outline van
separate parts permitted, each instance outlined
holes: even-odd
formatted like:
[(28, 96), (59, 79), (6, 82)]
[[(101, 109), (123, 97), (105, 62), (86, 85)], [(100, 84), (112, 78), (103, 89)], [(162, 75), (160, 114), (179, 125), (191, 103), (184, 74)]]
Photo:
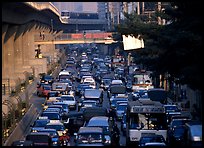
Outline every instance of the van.
[(197, 121), (190, 121), (192, 122), (188, 122), (185, 124), (186, 132), (185, 130), (186, 138), (186, 145), (189, 146), (196, 147), (194, 146), (198, 147), (197, 146), (201, 147), (202, 145), (202, 123), (201, 123)]

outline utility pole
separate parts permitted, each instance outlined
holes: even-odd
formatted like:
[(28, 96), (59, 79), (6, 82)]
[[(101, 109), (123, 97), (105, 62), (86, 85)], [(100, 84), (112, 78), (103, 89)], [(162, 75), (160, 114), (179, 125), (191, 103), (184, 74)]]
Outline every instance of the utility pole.
[(127, 13), (128, 13), (128, 2), (124, 2), (124, 12)]
[(141, 3), (137, 2), (137, 14), (140, 15), (140, 4)]
[(144, 14), (144, 6), (145, 8), (144, 2), (142, 2), (142, 14)]
[[(161, 12), (161, 2), (158, 2), (157, 8), (158, 12)], [(161, 18), (162, 17), (158, 16), (158, 25), (161, 25)]]

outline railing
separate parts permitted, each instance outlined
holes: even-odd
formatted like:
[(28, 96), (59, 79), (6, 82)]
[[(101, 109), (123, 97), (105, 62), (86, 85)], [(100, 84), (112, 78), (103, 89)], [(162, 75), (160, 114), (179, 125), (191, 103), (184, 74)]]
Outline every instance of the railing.
[(112, 33), (110, 32), (101, 32), (97, 33), (71, 33), (56, 35), (58, 36), (48, 35), (46, 34), (42, 36), (38, 35), (35, 35), (35, 36), (34, 40), (37, 41), (43, 41), (56, 40), (54, 41), (61, 40), (75, 40), (88, 39), (97, 40), (112, 39)]
[(9, 96), (10, 92), (10, 79), (9, 78), (7, 79), (2, 79), (2, 95), (7, 95), (8, 94)]

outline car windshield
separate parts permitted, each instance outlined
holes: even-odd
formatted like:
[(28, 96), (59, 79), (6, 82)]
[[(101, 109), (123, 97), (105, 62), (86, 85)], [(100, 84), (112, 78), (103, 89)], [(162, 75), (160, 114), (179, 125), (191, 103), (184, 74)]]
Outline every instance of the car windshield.
[(184, 120), (173, 120), (171, 125), (173, 126), (177, 126), (184, 125), (186, 121)]
[(74, 97), (68, 96), (64, 97), (61, 97), (63, 101), (74, 101)]
[(51, 125), (46, 125), (46, 127), (44, 128), (49, 129), (56, 129), (57, 131), (61, 131), (65, 130), (64, 126), (62, 125), (55, 125), (49, 124)]
[(80, 134), (78, 137), (79, 143), (93, 143), (102, 142), (102, 134), (92, 133), (91, 134), (89, 133), (85, 134)]
[(183, 135), (185, 131), (185, 129), (181, 127), (177, 128), (175, 128), (174, 131), (174, 135), (178, 135), (176, 136), (180, 135)]
[(41, 116), (47, 116), (49, 118), (47, 119), (54, 120), (60, 120), (60, 117), (58, 113), (54, 113), (50, 112), (52, 113), (48, 112), (47, 113), (45, 112), (41, 114), (43, 115)]
[(50, 121), (46, 120), (36, 120), (34, 124), (34, 127), (45, 127), (45, 125)]
[(154, 137), (142, 137), (140, 141), (141, 145), (142, 144), (153, 142), (165, 142), (163, 137), (159, 136), (154, 136), (156, 137), (152, 136)]
[(167, 111), (178, 111), (180, 110), (176, 107), (178, 106), (166, 106), (165, 109)]
[(116, 110), (123, 111), (125, 111), (127, 107), (127, 105), (118, 105)]

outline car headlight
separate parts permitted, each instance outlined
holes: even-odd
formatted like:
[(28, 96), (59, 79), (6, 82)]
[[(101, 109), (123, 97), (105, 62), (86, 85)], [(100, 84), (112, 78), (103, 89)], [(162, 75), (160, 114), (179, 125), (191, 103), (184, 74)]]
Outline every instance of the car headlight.
[(111, 143), (111, 139), (110, 136), (106, 135), (105, 138), (105, 142), (106, 144), (110, 144)]
[(54, 140), (53, 145), (57, 145), (58, 143), (59, 142), (55, 141)]

